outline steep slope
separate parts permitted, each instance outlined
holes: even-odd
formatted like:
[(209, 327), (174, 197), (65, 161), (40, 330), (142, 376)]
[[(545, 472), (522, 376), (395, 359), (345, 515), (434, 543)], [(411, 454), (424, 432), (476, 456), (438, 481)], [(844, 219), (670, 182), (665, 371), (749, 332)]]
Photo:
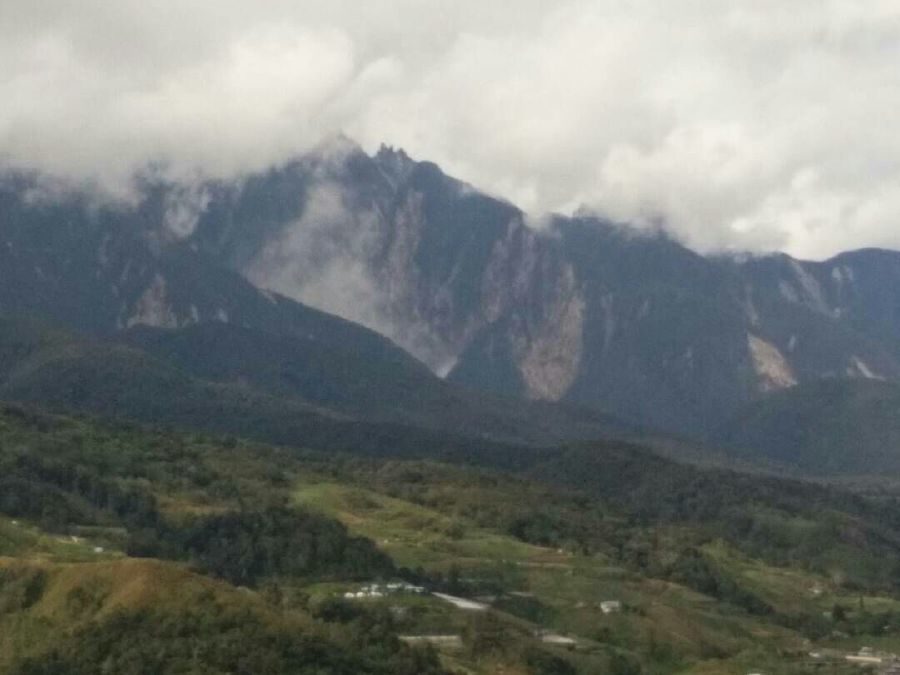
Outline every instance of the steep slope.
[[(373, 362), (366, 368), (334, 351), (306, 351), (304, 343), (219, 323), (162, 331), (146, 329), (127, 334), (132, 343), (149, 343), (150, 352), (128, 344), (77, 335), (32, 319), (0, 319), (0, 400), (35, 404), (57, 411), (81, 412), (107, 417), (246, 437), (272, 443), (377, 456), (442, 458), (518, 468), (535, 456), (552, 454), (550, 440), (614, 436), (635, 433), (631, 428), (590, 411), (464, 395), (426, 372), (438, 389), (429, 389), (379, 372), (386, 365)], [(397, 400), (391, 400), (392, 387), (397, 390)]]
[[(583, 306), (577, 349), (566, 349), (565, 340), (555, 344), (578, 364), (564, 399), (595, 403), (618, 415), (665, 429), (702, 435), (712, 431), (743, 405), (765, 393), (832, 376), (896, 379), (900, 375), (894, 339), (900, 285), (893, 280), (900, 267), (900, 253), (861, 252), (823, 263), (801, 263), (783, 256), (738, 262), (730, 259), (708, 259), (694, 254), (662, 235), (644, 235), (590, 219), (558, 219), (554, 225), (566, 257), (574, 266)], [(526, 353), (540, 342), (535, 334), (519, 329), (515, 310), (500, 322), (488, 326), (471, 342), (450, 379), (530, 393)], [(866, 283), (856, 284), (848, 260), (865, 269), (872, 255), (882, 262), (875, 273), (857, 272)]]
[[(741, 265), (740, 271), (747, 284), (748, 301), (753, 309), (755, 322), (769, 332), (766, 336), (795, 371), (794, 378), (803, 381), (816, 376), (842, 376), (868, 378), (897, 378), (898, 341), (900, 321), (900, 252), (870, 249), (845, 253), (823, 262), (798, 261), (782, 255), (751, 259)], [(822, 367), (830, 362), (831, 368)]]
[(241, 277), (177, 242), (167, 241), (162, 224), (168, 221), (164, 197), (150, 188), (137, 206), (91, 203), (86, 195), (75, 193), (42, 198), (30, 196), (41, 188), (36, 179), (12, 178), (0, 182), (0, 311), (8, 315), (19, 313), (50, 317), (56, 322), (90, 333), (108, 334), (137, 325), (172, 328), (212, 321), (260, 328), (272, 333), (294, 336), (354, 353), (361, 359), (379, 359), (395, 368), (426, 375), (426, 370), (385, 338), (345, 320), (302, 305), (272, 293), (259, 291)]
[(749, 406), (722, 428), (717, 437), (722, 444), (749, 457), (770, 459), (799, 469), (808, 474), (831, 475), (875, 475), (900, 472), (900, 384), (871, 380), (850, 380), (842, 378), (804, 384), (786, 391), (774, 393)]
[(239, 185), (217, 185), (208, 187), (209, 202), (197, 216), (190, 241), (259, 285), (352, 319), (386, 334), (439, 372), (445, 372), (476, 329), (498, 317), (514, 300), (527, 301), (544, 286), (553, 295), (560, 266), (536, 250), (542, 245), (522, 224), (522, 213), (510, 204), (486, 197), (469, 186), (447, 176), (433, 163), (413, 161), (402, 152), (384, 148), (374, 159), (344, 138), (288, 165), (251, 177)]
[(900, 376), (900, 357), (897, 353), (900, 255), (884, 251), (857, 251), (823, 263), (807, 263), (780, 256), (744, 260), (698, 256), (661, 233), (644, 233), (585, 214), (573, 218), (555, 217), (535, 231), (517, 208), (446, 176), (432, 163), (414, 161), (401, 151), (385, 148), (371, 158), (345, 138), (289, 165), (251, 178), (239, 186), (212, 186), (188, 240), (257, 284), (354, 319), (386, 334), (454, 382), (503, 394), (592, 405), (639, 423), (693, 435), (709, 434), (741, 407), (766, 392), (836, 374), (863, 378)]
[[(522, 212), (443, 175), (433, 164), (412, 162), (403, 152), (384, 149), (372, 159), (350, 144), (343, 144), (252, 180), (224, 196), (213, 192), (208, 208), (199, 216), (192, 241), (260, 284), (354, 317), (389, 334), (440, 372), (459, 360), (451, 379), (480, 389), (544, 400), (563, 399), (598, 405), (646, 423), (680, 429), (696, 429), (704, 417), (718, 419), (718, 411), (702, 410), (711, 399), (725, 407), (745, 398), (752, 385), (740, 370), (749, 368), (747, 339), (739, 320), (729, 328), (727, 299), (708, 300), (701, 295), (729, 275), (665, 238), (636, 238), (589, 217), (572, 223), (560, 218), (543, 234), (526, 227)], [(675, 315), (688, 333), (660, 353), (658, 337)], [(643, 319), (651, 307), (665, 313), (643, 330), (621, 330), (633, 315)], [(718, 332), (723, 324), (735, 334), (715, 354), (708, 354), (708, 345), (721, 346)], [(676, 359), (692, 348), (703, 365), (679, 364)], [(634, 353), (635, 333), (650, 340), (641, 353)], [(681, 309), (668, 302), (673, 295), (685, 300)], [(693, 271), (687, 280), (680, 279), (685, 265)], [(698, 318), (718, 323), (709, 329)], [(709, 335), (706, 343), (690, 340)], [(666, 278), (652, 278), (660, 270)]]
[[(571, 262), (577, 282), (580, 310), (567, 321), (554, 322), (560, 332), (578, 334), (572, 345), (549, 334), (544, 349), (558, 349), (557, 358), (566, 360), (569, 377), (562, 391), (565, 399), (594, 403), (621, 416), (665, 429), (701, 431), (732, 405), (753, 395), (753, 374), (747, 349), (747, 322), (738, 302), (739, 286), (733, 274), (715, 266), (663, 236), (641, 235), (589, 218), (575, 220), (559, 219), (552, 225), (565, 258)], [(477, 373), (498, 373), (497, 381), (503, 382), (503, 369), (520, 374), (525, 393), (535, 395), (541, 373), (528, 368), (542, 348), (541, 340), (525, 327), (518, 309), (512, 309), (502, 323), (486, 326), (462, 357), (450, 379), (464, 383), (478, 377)]]
[(550, 443), (565, 440), (615, 436), (635, 432), (627, 425), (591, 410), (499, 398), (442, 381), (413, 359), (372, 358), (300, 336), (284, 336), (214, 321), (173, 330), (138, 327), (122, 333), (119, 339), (174, 365), (196, 377), (223, 384), (250, 387), (271, 396), (299, 400), (360, 421), (402, 424), (465, 434), (526, 443)]
[[(441, 381), (417, 360), (377, 333), (250, 284), (171, 232), (176, 187), (146, 185), (138, 206), (95, 204), (78, 192), (40, 196), (40, 179), (13, 177), (0, 184), (0, 315), (32, 314), (95, 335), (124, 340), (131, 345), (157, 352), (161, 360), (194, 377), (259, 390), (255, 400), (270, 414), (275, 409), (283, 419), (292, 405), (277, 398), (330, 409), (357, 419), (456, 431), (464, 429), (466, 434), (530, 442), (551, 442), (566, 438), (589, 438), (622, 428), (615, 421), (592, 412), (531, 406), (475, 395)], [(117, 350), (113, 356), (124, 375), (103, 363), (101, 346), (91, 356), (111, 378), (107, 387), (86, 371), (86, 380), (97, 386), (96, 395), (108, 395), (113, 381), (130, 377), (136, 357)], [(177, 409), (162, 395), (147, 408), (124, 402), (141, 394), (125, 391), (106, 402), (141, 413), (145, 419), (164, 406), (170, 419)], [(8, 383), (10, 395), (27, 398), (29, 393)], [(61, 396), (52, 373), (45, 369), (48, 386)], [(51, 402), (48, 389), (30, 399)], [(110, 412), (102, 406), (85, 403), (91, 410)], [(202, 397), (190, 396), (195, 409)], [(165, 386), (148, 388), (162, 394)]]
[(3, 319), (0, 323), (0, 397), (8, 400), (35, 403), (54, 409), (77, 410), (114, 417), (128, 418), (189, 428), (198, 427), (221, 432), (263, 436), (275, 440), (303, 443), (304, 428), (337, 427), (341, 419), (324, 410), (297, 400), (276, 399), (247, 388), (220, 386), (194, 378), (175, 367), (135, 349), (108, 342), (93, 341), (34, 321), (18, 321)]
[(764, 394), (827, 377), (900, 379), (900, 254), (884, 251), (854, 251), (817, 264), (780, 256), (743, 259), (698, 256), (662, 233), (640, 232), (589, 214), (551, 218), (538, 229), (530, 228), (522, 211), (444, 174), (434, 163), (413, 161), (402, 151), (384, 148), (372, 157), (344, 137), (290, 163), (234, 181), (186, 185), (147, 179), (139, 184), (135, 205), (99, 206), (83, 195), (42, 195), (40, 180), (20, 178), (6, 180), (1, 191), (0, 308), (38, 311), (90, 331), (117, 331), (141, 324), (171, 329), (215, 320), (282, 336), (312, 336), (323, 344), (392, 361), (407, 375), (415, 371), (387, 341), (287, 300), (301, 301), (360, 323), (387, 336), (452, 383), (503, 395), (592, 406), (641, 425), (706, 438), (741, 408)]

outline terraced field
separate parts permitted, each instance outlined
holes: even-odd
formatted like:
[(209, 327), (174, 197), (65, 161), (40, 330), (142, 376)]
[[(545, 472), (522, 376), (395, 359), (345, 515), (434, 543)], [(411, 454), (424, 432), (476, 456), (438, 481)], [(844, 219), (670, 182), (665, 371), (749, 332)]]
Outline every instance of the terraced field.
[[(533, 636), (545, 631), (575, 639), (574, 651), (590, 662), (592, 655), (607, 653), (610, 645), (619, 645), (623, 653), (656, 650), (659, 672), (743, 674), (754, 668), (770, 673), (805, 673), (812, 644), (790, 629), (730, 607), (678, 584), (643, 578), (598, 556), (587, 556), (566, 550), (530, 545), (458, 517), (357, 486), (326, 482), (302, 483), (293, 494), (297, 503), (324, 511), (345, 523), (354, 532), (372, 538), (402, 566), (444, 572), (454, 568), (461, 578), (504, 587), (501, 592), (483, 597), (504, 620), (510, 620)], [(855, 607), (859, 598), (837, 590), (831, 580), (794, 569), (772, 567), (747, 558), (720, 541), (706, 546), (707, 553), (780, 611), (791, 613), (823, 613), (840, 603)], [(428, 620), (419, 624), (425, 633), (450, 634), (464, 629), (464, 619), (435, 600), (394, 597), (380, 602), (396, 607), (416, 608)], [(898, 601), (883, 597), (865, 597), (868, 606), (880, 609), (900, 609)], [(604, 600), (620, 600), (623, 611), (606, 615), (600, 607)], [(446, 655), (457, 665), (461, 664), (454, 649), (445, 649)], [(848, 650), (859, 649), (859, 642), (841, 645)], [(832, 666), (830, 672), (842, 672), (842, 667)]]

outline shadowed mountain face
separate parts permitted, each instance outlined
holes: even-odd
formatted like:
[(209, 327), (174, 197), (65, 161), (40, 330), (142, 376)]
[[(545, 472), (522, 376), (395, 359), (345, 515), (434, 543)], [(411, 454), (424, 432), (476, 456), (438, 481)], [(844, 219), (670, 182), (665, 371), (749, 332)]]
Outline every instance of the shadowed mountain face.
[[(179, 187), (148, 188), (137, 207), (98, 205), (77, 194), (42, 196), (37, 180), (15, 177), (0, 186), (0, 397), (189, 427), (198, 422), (206, 428), (300, 445), (315, 439), (321, 447), (355, 448), (369, 438), (381, 438), (373, 447), (389, 445), (393, 434), (425, 448), (441, 445), (440, 435), (521, 444), (546, 444), (620, 433), (626, 428), (594, 410), (568, 410), (542, 404), (503, 400), (444, 381), (388, 339), (359, 325), (257, 287), (177, 235), (172, 221), (182, 212), (172, 205)], [(20, 323), (22, 314), (49, 321), (64, 330), (50, 331), (41, 321)]]
[(141, 327), (102, 341), (29, 319), (0, 319), (0, 400), (39, 405), (50, 410), (78, 412), (175, 428), (226, 434), (290, 446), (377, 456), (440, 458), (514, 468), (554, 452), (547, 446), (567, 440), (623, 435), (630, 430), (592, 411), (571, 410), (548, 404), (500, 400), (469, 393), (439, 379), (397, 348), (393, 349), (422, 371), (405, 370), (395, 361), (356, 354), (294, 338), (282, 337), (220, 322), (164, 330)]
[(589, 404), (639, 423), (673, 431), (704, 435), (762, 394), (824, 377), (897, 378), (900, 368), (900, 254), (884, 251), (857, 251), (817, 264), (780, 255), (744, 260), (698, 256), (661, 233), (643, 233), (587, 215), (553, 218), (538, 230), (529, 228), (521, 211), (449, 177), (431, 163), (413, 161), (401, 151), (384, 148), (372, 158), (350, 143), (343, 141), (285, 167), (234, 185), (207, 188), (205, 205), (189, 229), (188, 241), (258, 285), (360, 322), (388, 336), (452, 381), (502, 394)]
[[(435, 164), (413, 161), (403, 152), (385, 148), (372, 157), (344, 138), (290, 164), (231, 183), (184, 185), (145, 181), (136, 206), (100, 207), (83, 196), (43, 197), (36, 180), (7, 179), (0, 191), (0, 309), (47, 314), (85, 331), (110, 333), (141, 325), (170, 330), (215, 320), (283, 336), (303, 336), (362, 355), (394, 362), (402, 372), (416, 372), (417, 364), (376, 334), (291, 301), (298, 301), (362, 324), (390, 338), (451, 382), (501, 395), (590, 405), (642, 425), (705, 437), (759, 396), (828, 377), (894, 380), (900, 370), (900, 253), (857, 250), (817, 264), (780, 255), (744, 260), (698, 256), (661, 233), (643, 233), (588, 215), (552, 218), (535, 231), (518, 209), (445, 175)], [(156, 341), (153, 348), (176, 349)]]
[(477, 331), (500, 318), (510, 306), (532, 303), (537, 296), (547, 295), (547, 302), (555, 302), (560, 278), (570, 273), (548, 247), (523, 226), (521, 213), (512, 206), (484, 196), (445, 175), (433, 164), (412, 162), (404, 153), (385, 150), (372, 159), (352, 144), (341, 143), (278, 170), (250, 178), (238, 186), (220, 186), (210, 191), (209, 203), (197, 219), (190, 241), (257, 284), (361, 323), (386, 334), (437, 371), (446, 372)]
[(735, 455), (778, 462), (785, 466), (795, 467), (805, 474), (825, 476), (856, 475), (879, 476), (896, 475), (900, 468), (900, 386), (894, 382), (861, 379), (829, 378), (774, 393), (746, 407), (719, 430), (715, 440)]

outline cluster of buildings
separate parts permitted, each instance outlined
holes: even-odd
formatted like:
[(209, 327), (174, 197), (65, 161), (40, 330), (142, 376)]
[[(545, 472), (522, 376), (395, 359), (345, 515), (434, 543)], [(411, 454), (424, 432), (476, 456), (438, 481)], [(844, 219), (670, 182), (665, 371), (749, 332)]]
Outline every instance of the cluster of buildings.
[(364, 586), (357, 591), (349, 591), (344, 594), (344, 599), (373, 599), (380, 598), (400, 593), (422, 594), (426, 593), (426, 589), (421, 586), (414, 585), (404, 581), (383, 584), (373, 583)]
[(809, 657), (815, 661), (844, 661), (848, 663), (872, 669), (866, 672), (874, 672), (880, 675), (900, 675), (900, 659), (896, 654), (882, 651), (877, 651), (869, 647), (862, 647), (857, 653), (845, 653), (835, 649), (826, 649), (810, 652)]

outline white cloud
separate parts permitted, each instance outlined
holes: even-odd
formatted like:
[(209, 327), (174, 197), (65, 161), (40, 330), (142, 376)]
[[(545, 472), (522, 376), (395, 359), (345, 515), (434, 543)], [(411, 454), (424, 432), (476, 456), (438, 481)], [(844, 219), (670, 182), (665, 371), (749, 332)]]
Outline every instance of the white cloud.
[(283, 160), (342, 128), (371, 149), (384, 140), (437, 163), (469, 182), (506, 197), (533, 212), (588, 205), (624, 220), (660, 220), (698, 249), (777, 248), (812, 257), (862, 245), (900, 246), (900, 136), (895, 131), (900, 101), (900, 7), (895, 0), (812, 0), (740, 2), (729, 0), (563, 0), (559, 2), (482, 0), (330, 0), (185, 0), (181, 2), (84, 0), (80, 2), (0, 0), (0, 156), (8, 163), (30, 166), (124, 190), (129, 172), (149, 161), (165, 163), (174, 171), (234, 174)]

